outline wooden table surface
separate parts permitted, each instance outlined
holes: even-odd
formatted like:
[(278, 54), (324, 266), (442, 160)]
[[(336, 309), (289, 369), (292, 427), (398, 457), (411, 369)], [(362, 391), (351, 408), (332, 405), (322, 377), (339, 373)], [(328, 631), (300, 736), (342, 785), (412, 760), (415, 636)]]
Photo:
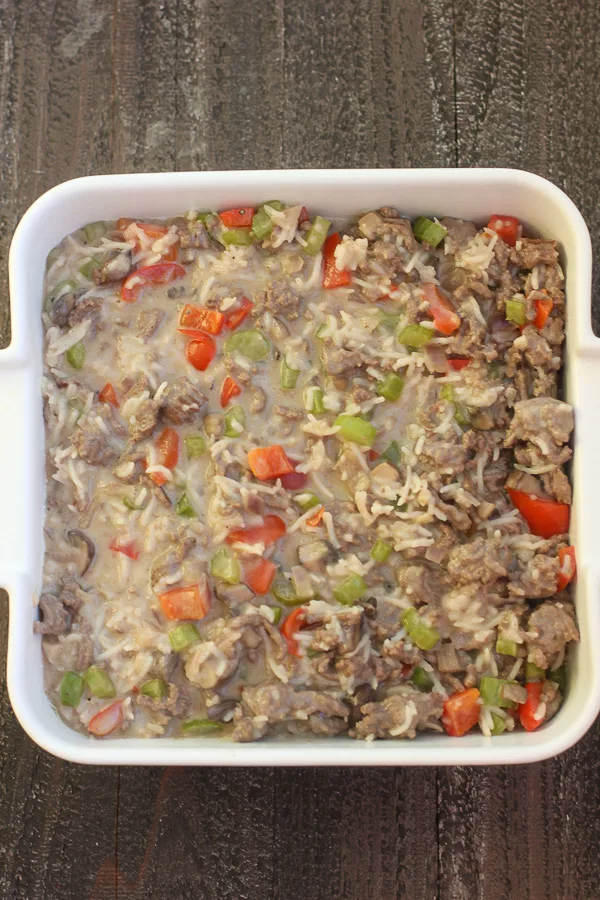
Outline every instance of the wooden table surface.
[[(41, 192), (66, 179), (91, 173), (202, 169), (331, 166), (516, 166), (540, 173), (565, 189), (584, 213), (595, 241), (599, 225), (598, 97), (600, 78), (600, 5), (594, 0), (162, 0), (0, 0), (0, 339), (9, 338), (6, 259), (12, 232), (25, 209)], [(60, 762), (33, 746), (13, 717), (3, 679), (0, 700), (0, 897), (33, 900), (196, 898), (200, 900), (391, 900), (574, 900), (600, 897), (600, 731), (597, 724), (576, 747), (553, 761), (527, 767), (430, 769), (184, 769), (86, 768)], [(1, 629), (2, 672), (6, 649), (6, 615)]]

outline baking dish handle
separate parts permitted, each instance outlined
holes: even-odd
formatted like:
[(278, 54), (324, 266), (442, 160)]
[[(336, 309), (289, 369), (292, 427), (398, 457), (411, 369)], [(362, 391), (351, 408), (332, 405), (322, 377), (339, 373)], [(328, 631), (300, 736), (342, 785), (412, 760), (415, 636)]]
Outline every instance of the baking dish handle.
[(41, 557), (42, 525), (44, 502), (43, 475), (43, 439), (39, 377), (35, 366), (17, 358), (12, 347), (0, 352), (0, 470), (2, 474), (0, 492), (0, 573), (34, 573)]

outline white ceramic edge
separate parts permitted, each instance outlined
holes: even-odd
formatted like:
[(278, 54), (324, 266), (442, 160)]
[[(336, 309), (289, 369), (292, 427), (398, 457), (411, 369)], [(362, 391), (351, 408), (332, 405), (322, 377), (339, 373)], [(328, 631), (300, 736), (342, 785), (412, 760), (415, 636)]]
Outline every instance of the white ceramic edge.
[[(592, 473), (593, 447), (600, 433), (593, 423), (600, 420), (600, 343), (591, 329), (591, 246), (586, 224), (574, 204), (561, 190), (543, 178), (517, 169), (452, 169), (380, 170), (280, 170), (91, 176), (66, 182), (45, 193), (25, 213), (14, 235), (9, 257), (12, 339), (10, 346), (0, 352), (0, 424), (24, 433), (10, 452), (0, 441), (0, 462), (16, 469), (14, 481), (0, 495), (0, 585), (10, 593), (10, 610), (7, 682), (12, 706), (23, 728), (36, 743), (58, 757), (87, 764), (196, 765), (482, 765), (534, 762), (564, 752), (588, 730), (600, 710), (600, 654), (593, 652), (592, 642), (600, 635), (598, 603), (600, 576), (593, 550), (594, 512), (600, 500), (600, 479)], [(31, 690), (32, 670), (41, 670), (41, 660), (30, 663), (32, 609), (39, 559), (28, 558), (27, 547), (11, 537), (4, 510), (14, 513), (17, 500), (27, 490), (30, 454), (25, 426), (40, 412), (26, 409), (39, 380), (39, 360), (34, 354), (27, 302), (27, 260), (31, 251), (40, 253), (40, 225), (65, 204), (79, 204), (82, 210), (103, 192), (136, 190), (145, 196), (165, 187), (186, 185), (191, 192), (219, 188), (244, 200), (244, 191), (256, 197), (276, 194), (280, 183), (300, 194), (306, 186), (343, 195), (359, 183), (368, 189), (402, 189), (409, 181), (429, 191), (438, 186), (442, 208), (444, 187), (523, 189), (551, 202), (567, 222), (572, 239), (569, 260), (569, 334), (567, 343), (568, 395), (586, 410), (585, 454), (577, 447), (574, 515), (579, 567), (578, 612), (583, 638), (574, 663), (574, 683), (558, 716), (540, 731), (491, 739), (472, 734), (459, 739), (426, 735), (413, 742), (380, 741), (366, 744), (348, 739), (265, 741), (254, 744), (164, 739), (152, 741), (128, 739), (100, 742), (82, 736), (46, 717), (51, 706), (41, 691)], [(82, 212), (81, 222), (95, 218)], [(9, 559), (3, 551), (7, 543), (11, 550)], [(24, 514), (34, 512), (24, 502)], [(584, 495), (582, 472), (587, 480)]]

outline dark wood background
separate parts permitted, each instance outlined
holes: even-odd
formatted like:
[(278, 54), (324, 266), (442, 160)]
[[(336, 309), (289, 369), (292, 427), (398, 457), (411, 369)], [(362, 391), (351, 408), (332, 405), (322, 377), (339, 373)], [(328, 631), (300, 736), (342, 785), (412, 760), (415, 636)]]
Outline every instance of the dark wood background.
[[(62, 180), (90, 173), (232, 168), (380, 166), (517, 166), (538, 172), (564, 188), (582, 209), (597, 244), (599, 175), (600, 4), (593, 0), (139, 0), (0, 0), (0, 340), (9, 339), (6, 259), (11, 235), (22, 213), (40, 193)], [(430, 900), (589, 900), (600, 897), (600, 730), (597, 725), (571, 752), (543, 764), (514, 768), (273, 770), (86, 768), (60, 762), (33, 746), (15, 721), (2, 679), (0, 699), (0, 897), (33, 900), (196, 898), (200, 900)], [(2, 672), (6, 649), (6, 613), (1, 628)]]

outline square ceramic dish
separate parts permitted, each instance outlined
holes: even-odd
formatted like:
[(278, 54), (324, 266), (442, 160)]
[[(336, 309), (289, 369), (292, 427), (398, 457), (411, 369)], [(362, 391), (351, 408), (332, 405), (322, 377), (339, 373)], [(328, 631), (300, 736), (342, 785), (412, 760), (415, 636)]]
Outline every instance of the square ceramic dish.
[[(591, 725), (600, 708), (600, 618), (599, 607), (600, 569), (595, 548), (595, 512), (600, 506), (600, 473), (595, 456), (600, 433), (600, 343), (591, 329), (591, 252), (589, 235), (582, 216), (566, 195), (548, 181), (523, 171), (495, 169), (435, 170), (313, 170), (170, 173), (87, 177), (61, 184), (39, 198), (23, 216), (15, 234), (10, 253), (12, 343), (0, 353), (0, 468), (4, 476), (0, 493), (0, 584), (10, 595), (8, 686), (14, 711), (29, 736), (46, 750), (66, 759), (89, 764), (228, 765), (452, 765), (524, 763), (556, 755), (577, 741)], [(343, 217), (384, 205), (393, 205), (411, 217), (421, 214), (449, 215), (485, 222), (493, 212), (517, 216), (530, 230), (559, 240), (565, 269), (568, 316), (566, 356), (566, 396), (576, 409), (572, 532), (578, 559), (577, 610), (582, 640), (569, 657), (569, 685), (565, 703), (553, 721), (535, 732), (506, 734), (492, 739), (473, 733), (460, 738), (423, 734), (413, 741), (361, 742), (347, 738), (268, 740), (247, 745), (212, 739), (96, 740), (70, 730), (58, 717), (44, 693), (40, 637), (32, 632), (43, 558), (44, 478), (44, 436), (40, 387), (42, 364), (42, 330), (40, 316), (45, 259), (50, 249), (66, 235), (88, 222), (130, 215), (143, 218), (172, 216), (190, 208), (224, 208), (256, 204), (273, 195), (288, 203), (299, 202), (327, 216)]]

